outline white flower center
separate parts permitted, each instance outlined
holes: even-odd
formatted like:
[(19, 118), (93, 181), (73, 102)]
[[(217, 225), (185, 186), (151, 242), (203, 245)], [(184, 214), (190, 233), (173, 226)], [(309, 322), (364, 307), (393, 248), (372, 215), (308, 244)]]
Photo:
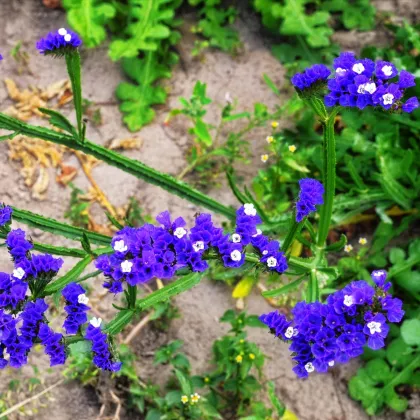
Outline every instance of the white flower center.
[(242, 257), (242, 255), (240, 251), (239, 250), (235, 250), (231, 252), (230, 256), (233, 261), (240, 261)]
[(120, 252), (124, 252), (128, 250), (128, 248), (124, 241), (125, 240), (119, 240), (114, 243), (114, 250)]
[(352, 296), (350, 295), (345, 295), (344, 300), (343, 302), (345, 306), (349, 307), (353, 305), (354, 304), (354, 300)]
[(293, 336), (294, 332), (294, 331), (293, 327), (288, 327), (285, 333), (285, 337), (287, 338), (291, 338)]
[(257, 229), (257, 233), (253, 235), (252, 236), (252, 237), (256, 237), (262, 234), (262, 231), (259, 229)]
[(373, 94), (376, 90), (376, 84), (373, 82), (369, 83), (367, 83), (359, 85), (357, 92), (361, 94), (365, 94), (367, 92), (371, 94)]
[(62, 36), (65, 36), (67, 34), (67, 30), (65, 28), (61, 28), (58, 30), (58, 34)]
[(299, 332), (297, 328), (294, 328), (293, 335), (294, 337), (298, 335)]
[(66, 33), (68, 34), (64, 35), (64, 39), (66, 42), (70, 42), (72, 37), (71, 34)]
[(312, 363), (310, 362), (306, 364), (305, 365), (305, 370), (309, 373), (313, 372), (315, 369)]
[(232, 238), (231, 236), (233, 242), (235, 243), (239, 243), (241, 240), (241, 235), (234, 233), (236, 234), (232, 234)]
[(360, 74), (364, 72), (365, 68), (362, 63), (357, 63), (353, 65), (352, 69), (355, 73)]
[(276, 267), (277, 265), (277, 259), (273, 257), (269, 257), (267, 260), (267, 266), (270, 267)]
[(247, 203), (245, 204), (244, 205), (244, 211), (246, 215), (251, 216), (255, 216), (257, 212), (253, 204), (251, 203)]
[(89, 302), (89, 298), (84, 294), (80, 294), (78, 297), (78, 303), (82, 304), (86, 304), (85, 305)]
[(329, 361), (328, 364), (330, 367), (334, 366), (335, 363), (333, 359), (332, 361)]
[(386, 105), (390, 105), (392, 104), (394, 99), (394, 95), (390, 93), (387, 93), (382, 96), (384, 104)]
[(204, 242), (202, 241), (198, 241), (194, 243), (193, 244), (193, 248), (195, 252), (197, 252), (204, 249)]
[(13, 275), (16, 279), (17, 278), (21, 280), (24, 277), (25, 273), (25, 272), (21, 267), (17, 267), (19, 268), (13, 270)]
[(338, 68), (337, 67), (336, 72), (338, 75), (342, 75), (347, 72), (347, 70), (342, 68)]
[(367, 326), (369, 329), (371, 334), (377, 333), (375, 332), (381, 333), (381, 323), (373, 321), (367, 324)]
[(377, 271), (373, 273), (374, 278), (375, 277), (379, 277), (383, 275), (385, 273), (382, 271)]
[(268, 250), (264, 250), (262, 253), (262, 255), (267, 255), (268, 254)]
[(187, 232), (186, 231), (183, 227), (180, 227), (176, 228), (174, 232), (174, 236), (175, 236), (180, 239), (185, 236)]
[(121, 268), (123, 273), (130, 273), (133, 265), (134, 264), (130, 261), (126, 261), (128, 260), (121, 262)]
[(90, 324), (94, 327), (96, 328), (100, 327), (100, 326), (102, 322), (102, 320), (103, 319), (94, 317), (90, 320)]
[(390, 76), (391, 76), (393, 71), (392, 66), (388, 65), (386, 65), (382, 67), (382, 71), (385, 75), (389, 77)]

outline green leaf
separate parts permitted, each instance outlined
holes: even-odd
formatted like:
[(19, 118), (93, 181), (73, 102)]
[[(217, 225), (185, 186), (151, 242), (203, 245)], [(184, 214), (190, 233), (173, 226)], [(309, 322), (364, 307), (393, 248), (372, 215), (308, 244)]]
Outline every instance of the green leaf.
[(136, 306), (137, 310), (143, 311), (148, 308), (162, 301), (166, 300), (187, 290), (193, 287), (199, 283), (203, 276), (203, 273), (192, 273), (176, 280), (160, 289), (155, 291), (145, 298), (138, 300)]
[(191, 382), (187, 376), (181, 371), (177, 369), (174, 369), (175, 373), (176, 376), (180, 384), (181, 388), (183, 394), (188, 396), (189, 397), (192, 393), (193, 391)]
[(413, 346), (420, 346), (420, 319), (409, 319), (404, 321), (401, 327), (401, 335), (406, 344)]
[(201, 120), (202, 119), (197, 119), (195, 125), (193, 129), (194, 133), (198, 138), (206, 147), (210, 147), (212, 144), (212, 137), (208, 130), (207, 126), (208, 125)]
[(63, 0), (62, 3), (67, 12), (67, 19), (71, 27), (82, 37), (84, 44), (88, 47), (94, 47), (99, 45), (106, 37), (106, 33), (105, 24), (114, 17), (116, 11), (114, 6), (102, 0)]
[(82, 340), (75, 342), (76, 343), (69, 344), (70, 353), (71, 355), (76, 357), (79, 355), (89, 353), (93, 350), (91, 350), (92, 345), (91, 341), (87, 340)]
[(111, 335), (115, 335), (119, 333), (123, 330), (125, 326), (129, 324), (133, 318), (134, 314), (134, 311), (126, 309), (127, 310), (121, 310), (113, 320), (108, 323), (105, 329), (107, 333)]
[(125, 29), (128, 39), (116, 39), (111, 43), (109, 54), (112, 60), (118, 60), (124, 57), (133, 58), (138, 56), (139, 50), (144, 51), (156, 51), (160, 47), (162, 39), (169, 38), (171, 34), (169, 24), (174, 20), (174, 11), (171, 7), (171, 3), (166, 0), (131, 0), (130, 17), (129, 23)]
[(270, 77), (265, 73), (263, 73), (263, 78), (268, 87), (272, 90), (272, 92), (278, 96), (280, 96), (281, 95), (279, 90), (276, 85)]
[(49, 123), (54, 126), (66, 131), (76, 138), (78, 137), (77, 131), (66, 117), (60, 113), (56, 111), (44, 108), (39, 108), (40, 111), (45, 114), (50, 116)]
[(273, 382), (269, 381), (267, 385), (268, 391), (268, 395), (271, 403), (275, 409), (277, 414), (281, 419), (284, 414), (286, 410), (286, 408), (282, 402), (280, 401), (275, 393), (275, 386)]
[(288, 293), (293, 290), (294, 290), (299, 287), (299, 286), (303, 281), (305, 277), (306, 276), (302, 276), (302, 277), (279, 288), (262, 292), (262, 296), (266, 297), (267, 298), (271, 298), (276, 297), (283, 294)]
[(87, 255), (81, 260), (70, 270), (63, 276), (54, 281), (47, 286), (45, 289), (46, 296), (47, 295), (53, 294), (59, 290), (61, 290), (68, 284), (76, 280), (83, 272), (87, 266), (91, 263), (92, 259), (91, 255)]
[(161, 62), (158, 55), (148, 51), (142, 59), (136, 58), (137, 57), (124, 59), (122, 63), (123, 68), (130, 78), (137, 82), (137, 86), (130, 83), (120, 83), (117, 88), (116, 93), (117, 98), (122, 101), (120, 109), (124, 116), (124, 121), (131, 131), (136, 131), (152, 121), (155, 116), (155, 112), (152, 107), (153, 105), (164, 104), (166, 100), (167, 94), (163, 88), (155, 85), (158, 79), (167, 78), (171, 77), (171, 72), (167, 65)]

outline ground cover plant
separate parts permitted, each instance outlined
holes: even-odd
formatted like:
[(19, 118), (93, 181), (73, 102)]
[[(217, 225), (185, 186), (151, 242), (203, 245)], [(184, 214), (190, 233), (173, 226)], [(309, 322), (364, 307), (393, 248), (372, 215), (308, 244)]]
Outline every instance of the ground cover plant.
[[(295, 375), (309, 380), (359, 356), (367, 361), (349, 382), (349, 393), (372, 416), (387, 407), (401, 413), (409, 407), (407, 398), (419, 386), (418, 323), (418, 241), (387, 246), (413, 228), (417, 215), (416, 111), (418, 107), (416, 79), (416, 56), (411, 53), (418, 40), (414, 26), (391, 26), (395, 36), (395, 51), (364, 48), (361, 58), (350, 52), (337, 53), (331, 66), (314, 63), (291, 77), (297, 95), (283, 106), (271, 111), (264, 104), (256, 103), (253, 113), (237, 111), (235, 101), (227, 94), (217, 127), (206, 121), (206, 111), (211, 102), (204, 82), (197, 81), (190, 99), (180, 98), (181, 108), (170, 111), (165, 124), (179, 118), (189, 118), (192, 143), (186, 168), (175, 178), (89, 140), (89, 128), (83, 116), (87, 105), (81, 90), (80, 36), (64, 27), (46, 35), (36, 44), (45, 61), (54, 58), (66, 63), (73, 94), (75, 125), (57, 110), (41, 108), (53, 129), (34, 125), (0, 113), (1, 141), (14, 143), (21, 135), (61, 145), (93, 157), (210, 211), (194, 214), (194, 223), (186, 223), (189, 213), (171, 215), (164, 209), (154, 219), (144, 214), (136, 201), (131, 201), (126, 214), (106, 213), (112, 228), (107, 233), (91, 230), (81, 189), (74, 187), (67, 217), (72, 225), (3, 203), (0, 209), (0, 236), (15, 265), (11, 273), (1, 273), (1, 367), (21, 368), (28, 363), (28, 355), (41, 345), (53, 366), (67, 363), (66, 376), (88, 384), (97, 384), (100, 377), (111, 377), (118, 393), (116, 419), (124, 397), (128, 409), (147, 418), (238, 418), (243, 419), (292, 418), (277, 396), (273, 383), (261, 373), (266, 359), (257, 345), (246, 338), (246, 327), (265, 328), (273, 345), (288, 342)], [(258, 286), (267, 302), (289, 308), (255, 315), (227, 311), (220, 321), (229, 323), (232, 330), (212, 343), (213, 359), (207, 372), (194, 370), (179, 341), (170, 342), (155, 352), (155, 363), (172, 369), (165, 387), (144, 381), (136, 370), (136, 358), (127, 345), (118, 345), (120, 333), (143, 317), (163, 330), (177, 314), (169, 299), (198, 285), (206, 275), (234, 286), (233, 297), (244, 299)], [(260, 159), (268, 167), (259, 173), (250, 186), (243, 185), (234, 165), (239, 159), (246, 163), (253, 155), (243, 135), (258, 127), (266, 127), (266, 151)], [(103, 288), (112, 298), (115, 317), (107, 323), (100, 319), (88, 301), (92, 292), (86, 280), (99, 275), (104, 280)], [(208, 196), (209, 175), (214, 169), (219, 177), (224, 171), (232, 194), (238, 201), (236, 209)], [(15, 222), (23, 223), (74, 241), (74, 247), (51, 245), (31, 239)], [(287, 113), (297, 119), (296, 131), (281, 129), (277, 120)], [(245, 128), (222, 136), (225, 123), (242, 120)], [(128, 52), (134, 41), (126, 37), (109, 48)], [(80, 260), (62, 276), (63, 260), (71, 257)], [(264, 75), (265, 84), (278, 96), (282, 94), (269, 75)], [(131, 119), (138, 123), (146, 113), (135, 104)], [(52, 326), (51, 310), (62, 314), (62, 326)], [(196, 174), (194, 188), (181, 180), (192, 173)], [(212, 4), (204, 3), (202, 16), (210, 16)], [(285, 19), (280, 29), (285, 31), (288, 15), (277, 14), (276, 19)], [(98, 9), (102, 20), (112, 9)], [(343, 13), (343, 21), (350, 25), (351, 15)], [(341, 10), (330, 2), (328, 11)], [(135, 49), (132, 59), (143, 60)], [(142, 22), (140, 5), (137, 24)], [(261, 402), (257, 395), (269, 396)], [(98, 20), (98, 29), (106, 22)], [(198, 53), (205, 45), (196, 45)], [(304, 41), (313, 40), (308, 33)]]

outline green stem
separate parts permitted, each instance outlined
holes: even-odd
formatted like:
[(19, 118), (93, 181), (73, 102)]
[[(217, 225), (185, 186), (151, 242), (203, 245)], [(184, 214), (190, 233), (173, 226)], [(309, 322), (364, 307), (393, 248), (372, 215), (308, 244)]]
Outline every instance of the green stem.
[(65, 58), (68, 72), (70, 79), (72, 87), (73, 99), (75, 108), (79, 138), (80, 142), (84, 140), (83, 132), (82, 115), (82, 100), (81, 77), (81, 68), (80, 55), (77, 50), (70, 53), (65, 54)]
[(324, 204), (321, 206), (317, 246), (324, 246), (327, 238), (331, 222), (335, 194), (336, 174), (336, 152), (334, 128), (335, 113), (332, 113), (323, 123), (324, 136), (323, 137), (323, 182), (325, 190), (324, 199)]
[(310, 276), (307, 289), (307, 295), (306, 299), (308, 303), (314, 302), (318, 300), (319, 300), (319, 287), (315, 269), (310, 270)]
[(40, 139), (58, 144), (64, 145), (71, 149), (81, 151), (86, 154), (91, 155), (136, 177), (161, 188), (184, 199), (234, 220), (236, 216), (235, 211), (230, 207), (225, 206), (219, 202), (213, 199), (184, 183), (167, 174), (158, 171), (136, 160), (131, 159), (104, 147), (85, 140), (84, 142), (75, 142), (71, 136), (42, 127), (29, 125), (16, 119), (0, 113), (0, 128), (13, 131), (18, 131), (23, 135)]
[(304, 218), (301, 222), (297, 222), (295, 218), (295, 213), (294, 211), (292, 215), (291, 226), (286, 237), (283, 242), (281, 249), (286, 255), (288, 253), (287, 252), (293, 243), (293, 242), (296, 237), (300, 232), (305, 223), (305, 219)]

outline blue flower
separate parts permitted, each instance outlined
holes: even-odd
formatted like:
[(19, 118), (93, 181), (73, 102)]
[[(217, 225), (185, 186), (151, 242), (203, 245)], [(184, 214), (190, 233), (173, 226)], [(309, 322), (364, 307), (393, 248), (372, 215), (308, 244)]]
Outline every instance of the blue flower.
[(298, 200), (296, 204), (296, 221), (300, 222), (308, 215), (316, 210), (315, 206), (323, 204), (324, 187), (320, 182), (314, 179), (308, 178), (299, 180), (300, 191)]
[(379, 59), (376, 63), (375, 74), (376, 72), (376, 77), (379, 79), (385, 80), (393, 78), (398, 75), (398, 71), (393, 63), (380, 60)]
[(416, 109), (419, 108), (419, 102), (417, 98), (418, 97), (410, 97), (402, 106), (402, 110), (407, 113), (411, 113), (412, 112)]
[(42, 343), (45, 347), (45, 352), (50, 358), (50, 366), (61, 365), (65, 363), (66, 359), (66, 354), (65, 347), (63, 343), (63, 335), (59, 333), (55, 333), (49, 328), (47, 324), (43, 323), (40, 326), (38, 336)]
[(101, 319), (93, 318), (90, 322), (86, 330), (85, 337), (87, 340), (91, 341), (92, 345), (92, 351), (94, 354), (93, 361), (95, 365), (101, 369), (110, 371), (115, 372), (121, 370), (122, 363), (116, 360), (112, 352), (109, 344), (107, 335), (101, 329)]
[(85, 296), (85, 291), (81, 285), (76, 283), (70, 283), (62, 290), (62, 294), (66, 301), (66, 305), (64, 309), (68, 315), (65, 320), (63, 326), (67, 334), (77, 334), (81, 326), (87, 322), (87, 316), (86, 312), (91, 308), (85, 304), (87, 304), (89, 299)]
[(8, 247), (9, 251), (13, 258), (15, 262), (19, 262), (24, 259), (25, 259), (29, 251), (33, 248), (33, 244), (26, 239), (26, 235), (24, 231), (20, 229), (15, 229), (8, 233), (6, 240), (6, 243)]
[(329, 296), (326, 303), (315, 302), (313, 303), (299, 302), (292, 311), (294, 318), (293, 323), (277, 312), (273, 312), (261, 316), (260, 320), (269, 327), (271, 333), (285, 340), (291, 340), (290, 350), (293, 360), (298, 364), (292, 369), (299, 377), (304, 378), (314, 371), (323, 373), (336, 363), (346, 363), (352, 358), (357, 357), (362, 354), (365, 345), (375, 350), (383, 347), (389, 331), (388, 322), (400, 322), (404, 314), (401, 301), (389, 295), (386, 290), (386, 272), (378, 270), (371, 275), (380, 287), (376, 289), (364, 281), (356, 281)]
[(306, 69), (303, 73), (298, 73), (294, 75), (291, 79), (292, 84), (299, 90), (303, 90), (307, 89), (311, 87), (318, 82), (322, 81), (326, 81), (331, 73), (327, 66), (320, 64), (316, 64)]
[(3, 204), (0, 204), (0, 227), (2, 227), (9, 223), (11, 220), (12, 215), (13, 211), (11, 207)]
[(77, 34), (71, 31), (64, 28), (61, 28), (55, 32), (51, 32), (47, 34), (44, 38), (42, 38), (36, 43), (36, 47), (41, 54), (55, 54), (62, 55), (66, 53), (70, 53), (76, 49), (83, 43)]
[(27, 283), (17, 279), (12, 278), (9, 274), (0, 272), (0, 308), (9, 308), (16, 309), (19, 304), (25, 300), (26, 294), (28, 287)]

